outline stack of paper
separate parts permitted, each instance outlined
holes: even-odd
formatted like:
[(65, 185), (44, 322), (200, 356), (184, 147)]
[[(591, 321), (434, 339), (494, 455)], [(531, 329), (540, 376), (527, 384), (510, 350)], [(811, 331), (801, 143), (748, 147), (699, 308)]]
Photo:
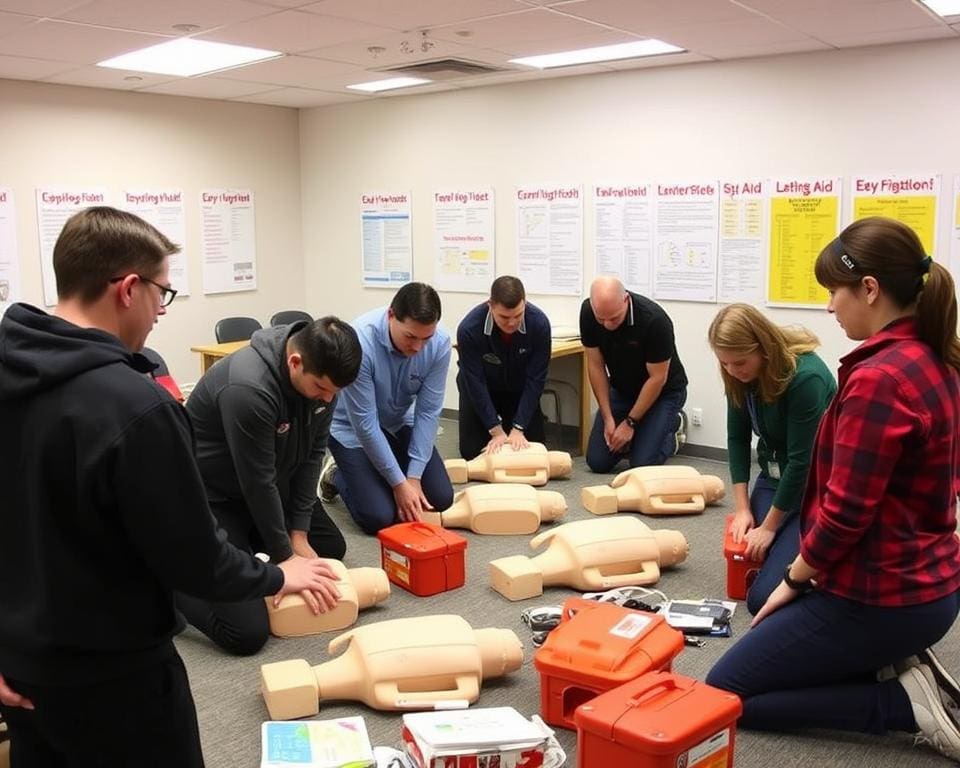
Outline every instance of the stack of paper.
[(561, 341), (562, 340), (573, 340), (581, 338), (579, 328), (574, 326), (557, 325), (551, 327), (551, 336), (553, 340)]
[(363, 718), (358, 716), (320, 721), (282, 722), (270, 721), (262, 723), (262, 751), (261, 768), (288, 768), (293, 765), (302, 768), (367, 768), (375, 765), (375, 761)]

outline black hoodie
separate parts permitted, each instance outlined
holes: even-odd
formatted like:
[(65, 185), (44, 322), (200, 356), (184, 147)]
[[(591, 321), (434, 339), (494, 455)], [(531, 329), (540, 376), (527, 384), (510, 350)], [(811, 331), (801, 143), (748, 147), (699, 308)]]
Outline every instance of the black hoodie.
[(282, 562), (293, 554), (289, 537), (290, 530), (309, 531), (317, 490), (321, 461), (327, 443), (334, 405), (306, 398), (295, 390), (290, 381), (286, 350), (288, 338), (307, 324), (298, 323), (255, 331), (250, 344), (217, 363), (202, 377), (187, 400), (187, 409), (196, 435), (198, 463), (212, 504), (243, 505), (250, 516), (268, 554), (274, 562)]
[(142, 375), (153, 366), (106, 331), (81, 328), (25, 304), (14, 304), (0, 321), (0, 489), (0, 674), (35, 684), (80, 683), (116, 676), (147, 665), (175, 652), (171, 641), (174, 625), (173, 590), (210, 600), (240, 601), (276, 593), (282, 584), (283, 574), (229, 545), (210, 513), (194, 456), (190, 426), (182, 407), (151, 379)]

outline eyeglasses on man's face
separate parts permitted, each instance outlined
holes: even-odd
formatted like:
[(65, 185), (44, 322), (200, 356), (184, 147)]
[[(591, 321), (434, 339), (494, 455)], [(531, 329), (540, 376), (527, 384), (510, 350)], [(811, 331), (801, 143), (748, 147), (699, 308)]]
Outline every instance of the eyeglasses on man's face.
[[(160, 307), (167, 307), (172, 303), (178, 292), (172, 288), (161, 284), (151, 279), (137, 273), (138, 279), (157, 287), (160, 291)], [(125, 275), (111, 278), (108, 283), (115, 283), (122, 280), (126, 277)]]

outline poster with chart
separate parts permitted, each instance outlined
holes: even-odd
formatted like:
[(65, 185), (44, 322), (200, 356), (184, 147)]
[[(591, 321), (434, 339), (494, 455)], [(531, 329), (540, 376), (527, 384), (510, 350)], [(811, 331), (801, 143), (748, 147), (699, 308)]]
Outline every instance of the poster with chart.
[(252, 190), (214, 189), (200, 190), (201, 228), (202, 289), (204, 294), (215, 294), (253, 290), (257, 288), (254, 196)]
[(870, 176), (856, 176), (851, 180), (852, 203), (852, 221), (874, 216), (892, 218), (912, 228), (920, 238), (927, 255), (935, 256), (936, 238), (936, 218), (941, 186), (941, 176), (937, 174), (918, 174), (910, 175), (891, 174)]
[(439, 190), (433, 192), (434, 285), (437, 289), (481, 293), (486, 294), (495, 276), (494, 193), (492, 189), (457, 188)]
[(5, 187), (0, 187), (0, 318), (10, 305), (21, 300), (20, 268), (16, 234), (16, 212), (13, 189)]
[(361, 236), (362, 286), (369, 287), (398, 288), (413, 279), (413, 264), (411, 218), (411, 192), (370, 192), (361, 194)]
[(765, 266), (766, 242), (764, 230), (766, 199), (764, 182), (756, 177), (721, 182), (718, 272), (718, 301), (722, 303), (743, 302), (756, 305), (763, 303), (765, 296)]
[(715, 181), (688, 183), (657, 183), (656, 188), (656, 212), (655, 217), (653, 295), (655, 299), (714, 302), (717, 296), (717, 257), (719, 202), (719, 184)]
[(169, 257), (169, 277), (171, 286), (182, 296), (190, 295), (188, 268), (188, 259), (186, 253), (186, 236), (185, 213), (182, 189), (155, 189), (137, 188), (123, 190), (121, 197), (121, 204), (124, 209), (142, 218), (156, 228), (181, 250)]
[(517, 250), (518, 276), (524, 283), (527, 293), (580, 296), (582, 288), (583, 240), (583, 194), (580, 185), (536, 184), (517, 188), (515, 195), (517, 222)]
[(838, 235), (842, 179), (838, 177), (798, 178), (783, 177), (769, 181), (770, 209), (768, 283), (768, 304), (822, 308), (828, 301), (828, 292), (817, 283), (814, 274), (815, 261), (821, 250)]
[(653, 238), (653, 200), (651, 184), (600, 184), (593, 187), (595, 270), (595, 275), (616, 275), (628, 289), (649, 296), (651, 289)]
[(54, 306), (57, 302), (56, 281), (53, 266), (53, 250), (64, 224), (74, 213), (87, 207), (108, 205), (108, 197), (106, 189), (99, 187), (77, 188), (44, 187), (36, 189), (36, 203), (44, 302), (46, 306)]

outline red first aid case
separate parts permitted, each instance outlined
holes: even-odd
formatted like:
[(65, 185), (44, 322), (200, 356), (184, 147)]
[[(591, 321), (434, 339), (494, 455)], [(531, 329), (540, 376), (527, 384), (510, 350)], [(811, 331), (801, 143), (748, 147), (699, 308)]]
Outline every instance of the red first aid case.
[(381, 530), (377, 534), (381, 544), (381, 556), (382, 566), (390, 581), (418, 596), (427, 596), (462, 587), (465, 581), (465, 552), (467, 541), (462, 536), (434, 525), (419, 522), (397, 524)]

